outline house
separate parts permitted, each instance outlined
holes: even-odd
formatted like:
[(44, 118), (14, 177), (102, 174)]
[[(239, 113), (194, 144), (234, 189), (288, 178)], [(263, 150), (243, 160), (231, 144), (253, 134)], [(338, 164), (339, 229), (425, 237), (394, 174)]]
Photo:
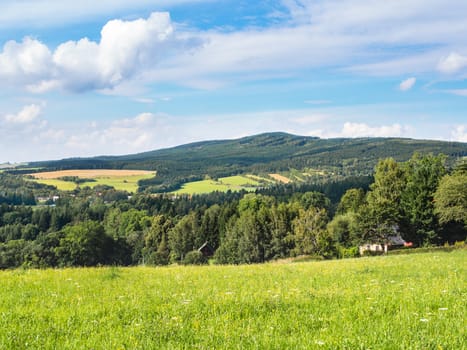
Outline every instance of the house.
[(199, 249), (198, 247), (198, 251), (202, 253), (205, 258), (210, 257), (214, 255), (214, 249), (210, 246), (208, 242), (206, 241)]
[(394, 235), (392, 236), (388, 236), (384, 242), (374, 243), (370, 243), (364, 244), (359, 246), (359, 251), (360, 255), (364, 255), (367, 251), (371, 253), (380, 254), (387, 253), (388, 250), (412, 246), (411, 242), (407, 242), (399, 235)]

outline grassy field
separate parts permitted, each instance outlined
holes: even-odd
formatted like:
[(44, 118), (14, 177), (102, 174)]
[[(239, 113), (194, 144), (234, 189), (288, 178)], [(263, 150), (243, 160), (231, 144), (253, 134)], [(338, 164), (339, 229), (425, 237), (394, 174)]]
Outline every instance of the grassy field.
[(178, 194), (194, 194), (207, 193), (217, 191), (225, 192), (229, 190), (234, 191), (239, 191), (243, 189), (248, 191), (252, 191), (256, 189), (260, 184), (258, 180), (249, 176), (231, 176), (229, 177), (224, 177), (217, 180), (206, 180), (190, 182), (183, 185), (182, 188), (174, 192)]
[(158, 268), (140, 267), (49, 270), (17, 270), (0, 272), (0, 349), (465, 349), (467, 344), (465, 311), (467, 304), (466, 267), (467, 250), (458, 250), (451, 253), (433, 253), (317, 262), (239, 266), (174, 267)]
[(72, 182), (60, 180), (58, 179), (34, 179), (33, 181), (43, 184), (56, 187), (58, 190), (65, 191), (71, 191), (75, 189), (76, 188), (76, 184)]
[(98, 185), (106, 185), (111, 186), (118, 190), (124, 190), (130, 192), (136, 192), (138, 188), (138, 181), (144, 179), (154, 177), (155, 172), (136, 170), (92, 169), (88, 170), (68, 170), (36, 173), (30, 174), (35, 177), (35, 181), (48, 185), (57, 187), (59, 190), (70, 191), (76, 189), (76, 184), (72, 182), (59, 179), (65, 176), (73, 176), (88, 179), (92, 179), (95, 181), (81, 183), (80, 186), (83, 187), (88, 186), (92, 188)]

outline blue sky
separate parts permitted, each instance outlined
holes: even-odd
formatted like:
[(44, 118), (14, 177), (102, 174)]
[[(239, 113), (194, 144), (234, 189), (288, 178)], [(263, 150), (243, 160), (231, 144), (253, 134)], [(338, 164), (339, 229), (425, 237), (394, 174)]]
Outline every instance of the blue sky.
[(232, 138), (272, 131), (280, 131), (326, 138), (379, 136), (445, 140), (467, 142), (467, 2), (456, 0), (408, 0), (395, 2), (375, 0), (269, 0), (257, 2), (238, 0), (103, 0), (99, 1), (3, 0), (0, 16), (0, 163), (52, 159), (80, 156), (127, 154), (173, 146), (199, 140)]

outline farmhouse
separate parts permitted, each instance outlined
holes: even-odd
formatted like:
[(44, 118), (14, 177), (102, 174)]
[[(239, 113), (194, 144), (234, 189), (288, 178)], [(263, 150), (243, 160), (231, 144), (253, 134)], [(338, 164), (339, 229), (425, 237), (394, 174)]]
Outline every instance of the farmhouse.
[(361, 256), (366, 252), (381, 253), (381, 254), (389, 252), (387, 251), (393, 249), (401, 248), (405, 246), (411, 246), (410, 241), (409, 243), (402, 239), (401, 235), (396, 235), (392, 236), (388, 236), (384, 242), (376, 243), (370, 243), (364, 244), (359, 246), (359, 252)]
[(214, 255), (214, 249), (210, 246), (208, 242), (206, 241), (199, 249), (198, 247), (198, 251), (202, 253), (203, 255), (204, 256), (208, 258)]

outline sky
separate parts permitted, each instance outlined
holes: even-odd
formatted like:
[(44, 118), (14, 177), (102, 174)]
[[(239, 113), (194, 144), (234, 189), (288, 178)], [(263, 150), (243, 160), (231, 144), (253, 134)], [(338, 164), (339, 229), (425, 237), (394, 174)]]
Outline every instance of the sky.
[(234, 0), (79, 0), (2, 0), (0, 15), (0, 162), (20, 162), (103, 155), (122, 155), (169, 147), (201, 140), (228, 139), (275, 131), (326, 138), (341, 137), (400, 137), (467, 142), (467, 0), (415, 0), (393, 1), (369, 0), (275, 0), (254, 1)]

